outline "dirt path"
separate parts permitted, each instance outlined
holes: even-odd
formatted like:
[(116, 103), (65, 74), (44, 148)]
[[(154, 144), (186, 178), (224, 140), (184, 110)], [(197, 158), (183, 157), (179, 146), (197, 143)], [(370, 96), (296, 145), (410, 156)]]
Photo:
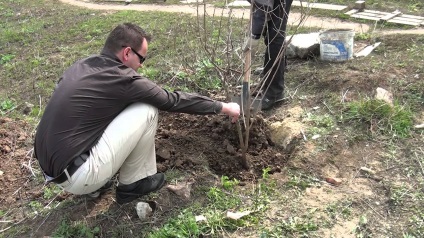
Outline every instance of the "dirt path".
[[(197, 6), (193, 5), (166, 5), (144, 4), (131, 4), (127, 5), (107, 4), (99, 4), (85, 1), (71, 0), (60, 0), (61, 2), (76, 6), (100, 10), (125, 10), (148, 11), (177, 12), (197, 15)], [(347, 22), (343, 22), (338, 19), (326, 18), (321, 18), (309, 16), (307, 20), (302, 24), (306, 27), (317, 27), (325, 29), (334, 28), (344, 28), (355, 29), (356, 32), (366, 32), (369, 30), (369, 26), (365, 24)], [(249, 13), (249, 9), (240, 9), (242, 8), (234, 9), (222, 9), (222, 12), (217, 11), (213, 6), (206, 4), (206, 13), (209, 15), (214, 15), (214, 10), (216, 15), (230, 16), (237, 18), (243, 17), (247, 18)], [(301, 18), (301, 13), (290, 13), (289, 24), (298, 25)], [(198, 12), (203, 13), (203, 6), (200, 7)]]
[[(127, 5), (107, 4), (99, 4), (90, 2), (86, 0), (78, 1), (80, 0), (60, 0), (61, 2), (80, 7), (99, 10), (124, 10), (147, 11), (178, 12), (196, 15), (198, 11), (201, 13), (203, 12), (203, 5), (199, 9), (194, 5), (166, 5), (144, 4), (131, 4)], [(307, 19), (302, 25), (306, 27), (317, 27), (323, 29), (337, 28), (339, 29), (344, 28), (353, 29), (358, 33), (370, 32), (370, 27), (366, 24), (343, 21), (335, 18), (326, 18), (310, 16)], [(222, 15), (229, 16), (231, 13), (231, 16), (236, 18), (247, 17), (249, 9), (222, 9), (222, 12), (217, 11), (212, 5), (206, 4), (206, 13), (209, 15)], [(403, 30), (383, 31), (375, 30), (374, 32), (381, 34), (424, 34), (424, 28), (416, 28), (418, 29)], [(289, 22), (290, 25), (298, 25), (302, 14), (293, 12), (294, 13), (290, 13)]]
[[(99, 4), (86, 1), (70, 0), (60, 0), (61, 2), (72, 5), (91, 9), (102, 10), (125, 10), (148, 11), (177, 12), (197, 15), (198, 9), (201, 14), (203, 11), (203, 6), (200, 6), (200, 9), (193, 5), (166, 5), (144, 4), (131, 4), (127, 5), (107, 4)], [(325, 18), (310, 16), (304, 21), (303, 26), (308, 27), (317, 27), (322, 29), (339, 28), (337, 29), (346, 28), (353, 29), (358, 33), (368, 32), (371, 28), (366, 24), (349, 22), (334, 18)], [(248, 18), (248, 9), (222, 9), (222, 12), (217, 11), (212, 5), (206, 5), (206, 13), (209, 15), (221, 15), (230, 16), (238, 18), (244, 17)], [(424, 34), (424, 28), (418, 28), (416, 29), (408, 30), (376, 31), (381, 34)], [(290, 25), (298, 25), (301, 18), (301, 13), (290, 13), (289, 22)]]

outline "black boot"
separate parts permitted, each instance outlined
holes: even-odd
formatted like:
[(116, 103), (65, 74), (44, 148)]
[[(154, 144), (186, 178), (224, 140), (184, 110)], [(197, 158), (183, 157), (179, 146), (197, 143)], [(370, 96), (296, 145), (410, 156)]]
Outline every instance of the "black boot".
[(116, 190), (116, 194), (117, 202), (120, 204), (128, 203), (134, 200), (150, 193), (158, 190), (164, 186), (165, 182), (165, 177), (163, 173), (158, 173), (151, 176), (149, 176), (131, 184), (127, 185), (118, 185)]
[(265, 110), (263, 111), (269, 110), (276, 106), (283, 104), (284, 100), (283, 96), (279, 97), (266, 97), (266, 96), (262, 98), (261, 106), (261, 110)]

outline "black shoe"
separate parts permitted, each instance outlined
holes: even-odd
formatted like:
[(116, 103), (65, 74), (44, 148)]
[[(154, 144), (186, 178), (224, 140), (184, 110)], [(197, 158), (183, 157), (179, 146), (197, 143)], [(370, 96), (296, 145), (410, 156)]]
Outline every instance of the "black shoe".
[(116, 192), (116, 196), (118, 204), (128, 203), (134, 200), (150, 193), (158, 190), (163, 187), (165, 181), (165, 177), (163, 173), (159, 173), (149, 176), (134, 183), (127, 185), (118, 185)]
[(113, 181), (111, 180), (109, 180), (106, 184), (96, 191), (91, 193), (87, 194), (86, 195), (91, 198), (97, 198), (102, 194), (106, 192), (107, 190), (111, 189), (112, 185), (113, 185)]
[(268, 110), (272, 109), (273, 107), (281, 105), (285, 100), (283, 97), (275, 97), (271, 98), (267, 97), (263, 97), (262, 99), (261, 106), (261, 110), (265, 111)]

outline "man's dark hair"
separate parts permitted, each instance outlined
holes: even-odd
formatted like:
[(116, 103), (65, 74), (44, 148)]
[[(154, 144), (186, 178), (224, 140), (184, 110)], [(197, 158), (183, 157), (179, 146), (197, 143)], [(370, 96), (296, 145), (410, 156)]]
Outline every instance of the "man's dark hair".
[(107, 39), (105, 43), (104, 48), (114, 53), (116, 53), (125, 46), (128, 47), (128, 46), (138, 51), (141, 47), (141, 43), (146, 39), (148, 43), (151, 39), (151, 36), (145, 32), (142, 28), (134, 24), (130, 23), (125, 23), (119, 25), (112, 30)]

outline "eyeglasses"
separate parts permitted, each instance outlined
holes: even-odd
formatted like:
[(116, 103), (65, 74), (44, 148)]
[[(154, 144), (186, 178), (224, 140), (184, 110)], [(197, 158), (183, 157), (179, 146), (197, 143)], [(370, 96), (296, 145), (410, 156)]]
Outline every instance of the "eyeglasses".
[[(147, 59), (141, 55), (135, 50), (131, 47), (130, 48), (138, 57), (141, 65), (145, 60)], [(121, 46), (124, 47), (129, 47), (127, 46)]]

